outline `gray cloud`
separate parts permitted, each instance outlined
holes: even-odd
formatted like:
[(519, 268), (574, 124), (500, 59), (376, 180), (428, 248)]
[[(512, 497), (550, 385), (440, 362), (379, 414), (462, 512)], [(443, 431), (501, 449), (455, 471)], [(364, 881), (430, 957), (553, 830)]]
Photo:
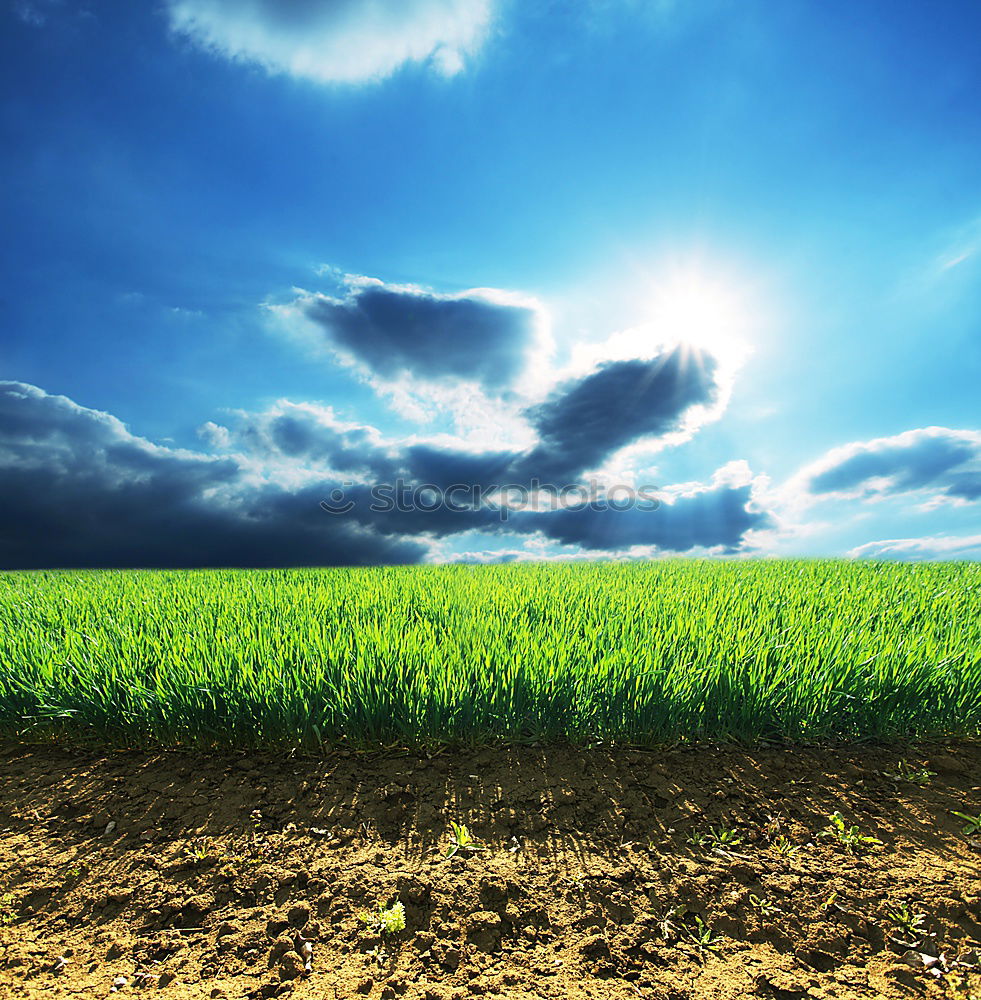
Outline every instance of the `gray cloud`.
[(353, 357), (384, 378), (393, 379), (406, 375), (425, 380), (455, 379), (473, 381), (496, 393), (508, 388), (523, 369), (529, 351), (534, 347), (538, 317), (534, 307), (509, 300), (500, 293), (470, 291), (459, 295), (443, 295), (419, 289), (362, 281), (352, 284), (343, 299), (324, 295), (308, 296), (300, 301), (305, 315), (324, 330), (333, 345)]
[[(333, 470), (369, 473), (377, 479), (403, 478), (444, 488), (453, 484), (487, 486), (526, 485), (536, 480), (561, 486), (577, 482), (581, 472), (598, 467), (619, 448), (643, 438), (661, 437), (679, 429), (692, 406), (713, 404), (718, 391), (715, 361), (708, 355), (678, 347), (653, 359), (609, 362), (591, 372), (558, 387), (544, 402), (526, 412), (540, 442), (528, 451), (507, 450), (479, 452), (422, 443), (405, 446), (386, 444), (372, 427), (344, 425), (312, 406), (282, 402), (269, 413), (246, 415), (236, 430), (238, 443), (253, 451), (319, 463)], [(210, 439), (217, 440), (214, 425), (205, 425)]]
[(455, 484), (480, 487), (511, 484), (516, 477), (515, 464), (520, 455), (515, 452), (470, 452), (419, 444), (408, 447), (404, 454), (404, 468), (407, 475), (415, 482), (432, 484), (443, 490)]
[(632, 509), (622, 510), (571, 509), (541, 514), (520, 515), (512, 526), (512, 530), (538, 531), (553, 541), (599, 551), (616, 551), (638, 546), (652, 546), (662, 551), (687, 552), (696, 549), (717, 549), (729, 554), (743, 549), (747, 532), (768, 529), (774, 526), (770, 514), (752, 509), (752, 486), (718, 482), (697, 492), (679, 497), (655, 510)]
[(546, 401), (528, 412), (541, 443), (522, 463), (529, 474), (556, 479), (570, 477), (597, 466), (618, 449), (645, 437), (661, 437), (679, 428), (687, 411), (695, 405), (709, 405), (717, 399), (716, 362), (709, 354), (678, 346), (652, 359), (608, 362), (579, 380), (560, 387)]
[(328, 522), (319, 506), (323, 484), (290, 492), (274, 484), (249, 483), (234, 460), (163, 448), (130, 434), (117, 419), (22, 383), (0, 381), (0, 563), (4, 568), (145, 566), (150, 567), (323, 565), (419, 561), (426, 549), (411, 540), (383, 536), (353, 522)]
[(388, 479), (401, 473), (402, 466), (396, 450), (385, 444), (377, 430), (370, 426), (343, 422), (335, 418), (330, 410), (308, 404), (298, 404), (282, 401), (266, 412), (240, 414), (231, 429), (206, 423), (201, 430), (206, 438), (227, 448), (234, 446), (267, 459), (288, 461), (295, 460), (332, 472)]
[[(767, 526), (767, 515), (753, 511), (750, 487), (721, 482), (691, 491), (655, 511), (512, 511), (505, 521), (492, 506), (373, 511), (371, 470), (384, 474), (383, 481), (405, 474), (410, 484), (484, 483), (525, 460), (508, 453), (473, 454), (423, 445), (395, 448), (381, 440), (374, 428), (340, 423), (329, 412), (303, 405), (280, 404), (267, 415), (245, 415), (235, 431), (208, 424), (207, 436), (229, 449), (249, 441), (252, 454), (211, 455), (159, 446), (131, 434), (118, 419), (22, 383), (0, 381), (0, 564), (3, 568), (98, 567), (282, 566), (416, 562), (427, 556), (426, 541), (470, 531), (498, 534), (539, 532), (554, 542), (607, 552), (643, 545), (677, 553), (703, 547), (737, 551), (747, 531)], [(341, 484), (353, 509), (342, 515), (327, 515), (319, 503)], [(356, 469), (360, 481), (346, 484), (337, 469)]]
[(796, 488), (814, 496), (836, 496), (870, 498), (925, 492), (939, 499), (970, 501), (981, 499), (981, 432), (953, 430), (940, 426), (908, 431), (891, 437), (853, 443), (834, 449), (800, 473), (796, 480)]

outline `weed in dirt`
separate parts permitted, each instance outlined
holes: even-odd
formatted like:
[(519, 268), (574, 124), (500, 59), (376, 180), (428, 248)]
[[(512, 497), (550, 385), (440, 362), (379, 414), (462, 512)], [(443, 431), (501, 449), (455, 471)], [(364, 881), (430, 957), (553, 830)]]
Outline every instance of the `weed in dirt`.
[(903, 759), (897, 765), (894, 772), (883, 772), (884, 776), (893, 780), (909, 782), (922, 787), (928, 786), (932, 778), (936, 777), (936, 773), (921, 766), (913, 765)]
[(474, 852), (488, 850), (485, 846), (479, 843), (470, 832), (466, 824), (461, 824), (451, 821), (450, 825), (451, 829), (450, 844), (446, 852), (446, 858), (450, 859), (460, 852)]
[(840, 811), (836, 811), (828, 817), (829, 821), (827, 829), (819, 832), (818, 836), (832, 839), (854, 853), (865, 846), (881, 845), (881, 841), (876, 838), (861, 834), (857, 825), (848, 826)]
[(247, 853), (255, 858), (267, 853), (268, 845), (262, 834), (262, 826), (264, 819), (262, 812), (257, 808), (250, 813), (248, 820), (249, 828)]
[(724, 850), (741, 845), (743, 841), (742, 835), (735, 829), (720, 825), (715, 827), (710, 827), (705, 831), (694, 831), (687, 837), (687, 843), (697, 848), (720, 848)]
[(390, 956), (388, 952), (382, 945), (377, 945), (366, 951), (366, 957), (375, 961), (380, 966), (384, 966)]
[[(659, 915), (655, 915), (658, 925), (659, 935), (667, 945), (686, 941), (694, 944), (699, 951), (712, 951), (718, 946), (719, 938), (704, 921), (700, 915), (690, 913), (689, 909), (684, 903), (669, 908)], [(687, 922), (687, 918), (693, 919), (694, 926)]]
[(189, 858), (194, 861), (202, 862), (208, 859), (211, 855), (211, 842), (209, 837), (198, 837), (186, 848), (186, 852)]
[(915, 912), (907, 903), (899, 903), (885, 911), (886, 916), (896, 929), (900, 930), (911, 938), (919, 940), (927, 934), (926, 920), (926, 914), (922, 912)]
[(17, 914), (14, 908), (14, 896), (11, 892), (0, 895), (0, 926), (5, 926), (10, 924), (16, 919)]
[(400, 933), (406, 929), (406, 917), (404, 905), (399, 899), (385, 908), (380, 902), (375, 911), (361, 913), (359, 917), (360, 922), (372, 933), (380, 935), (392, 935)]
[(768, 815), (765, 823), (761, 824), (761, 833), (766, 840), (771, 843), (778, 837), (783, 834), (783, 827), (784, 819), (779, 813), (775, 815)]
[(695, 915), (695, 928), (687, 928), (687, 934), (689, 938), (699, 951), (714, 951), (720, 943), (719, 938), (703, 920), (700, 916)]
[(766, 898), (751, 893), (749, 897), (750, 904), (760, 917), (764, 921), (783, 912), (782, 910)]
[(834, 891), (829, 897), (820, 904), (821, 911), (825, 913), (833, 909), (844, 912), (842, 906), (837, 902), (839, 893)]
[(962, 831), (965, 835), (971, 835), (981, 833), (981, 812), (973, 816), (967, 813), (957, 811), (953, 811), (954, 816), (965, 821)]
[(790, 858), (797, 854), (800, 850), (799, 846), (794, 844), (784, 835), (779, 835), (772, 842), (771, 847), (781, 856), (785, 858)]
[(681, 904), (668, 909), (656, 917), (660, 936), (666, 943), (670, 944), (678, 940), (684, 931), (684, 918), (688, 912), (687, 905)]

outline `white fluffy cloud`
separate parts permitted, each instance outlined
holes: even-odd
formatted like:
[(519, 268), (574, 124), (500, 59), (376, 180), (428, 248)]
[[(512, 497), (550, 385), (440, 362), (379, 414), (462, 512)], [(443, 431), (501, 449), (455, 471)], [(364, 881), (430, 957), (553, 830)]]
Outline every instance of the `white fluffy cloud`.
[(931, 560), (981, 560), (981, 535), (959, 537), (947, 536), (880, 540), (867, 543), (853, 549), (847, 554), (851, 557), (908, 561)]
[(169, 0), (168, 7), (172, 29), (204, 48), (228, 58), (259, 64), (271, 72), (281, 72), (323, 83), (352, 84), (384, 78), (408, 62), (426, 63), (445, 75), (457, 74), (485, 39), (491, 20), (493, 0)]

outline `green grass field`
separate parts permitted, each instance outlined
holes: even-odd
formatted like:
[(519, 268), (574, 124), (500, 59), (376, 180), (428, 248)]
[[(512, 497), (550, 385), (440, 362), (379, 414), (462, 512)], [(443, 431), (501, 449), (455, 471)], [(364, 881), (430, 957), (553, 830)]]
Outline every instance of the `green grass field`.
[(543, 738), (654, 743), (673, 740), (887, 738), (981, 731), (981, 564), (896, 565), (837, 561), (672, 561), (649, 563), (257, 571), (0, 573), (0, 725), (10, 732), (59, 732), (128, 741), (326, 744), (338, 741), (379, 744)]

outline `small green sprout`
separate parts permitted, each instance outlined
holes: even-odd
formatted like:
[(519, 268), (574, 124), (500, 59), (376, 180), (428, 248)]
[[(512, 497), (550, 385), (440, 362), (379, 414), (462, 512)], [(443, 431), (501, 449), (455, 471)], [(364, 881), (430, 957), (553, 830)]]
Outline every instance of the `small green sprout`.
[(905, 903), (900, 903), (893, 908), (886, 910), (886, 916), (896, 927), (912, 937), (919, 938), (925, 935), (927, 931), (926, 924), (926, 914), (922, 912), (915, 912)]
[(925, 768), (912, 765), (904, 760), (898, 763), (894, 772), (882, 772), (890, 779), (909, 782), (924, 787), (930, 783), (931, 778), (936, 777), (936, 773)]
[(961, 831), (966, 835), (971, 835), (981, 833), (981, 812), (974, 816), (963, 812), (953, 811), (953, 815), (965, 821), (965, 825)]
[(743, 842), (742, 835), (737, 830), (720, 825), (716, 827), (711, 827), (706, 831), (695, 830), (688, 836), (687, 841), (690, 845), (699, 848), (717, 848), (726, 849), (738, 846)]
[[(701, 950), (712, 950), (718, 945), (718, 938), (700, 916), (690, 914), (688, 907), (684, 904), (680, 904), (666, 910), (660, 917), (656, 917), (660, 936), (669, 945), (684, 938), (692, 942)], [(686, 923), (686, 918), (694, 918), (695, 928)]]
[(767, 899), (751, 893), (749, 897), (750, 905), (757, 911), (761, 918), (766, 919), (783, 912), (781, 909)]
[(829, 821), (828, 828), (818, 833), (818, 837), (829, 837), (846, 847), (854, 853), (860, 848), (867, 845), (879, 845), (883, 843), (878, 839), (860, 834), (858, 825), (847, 826), (844, 817), (838, 810), (828, 817)]
[(798, 853), (800, 849), (797, 845), (793, 844), (786, 836), (780, 835), (775, 838), (771, 845), (778, 854), (786, 858), (792, 857)]
[(406, 926), (406, 918), (404, 905), (401, 901), (397, 900), (386, 908), (379, 903), (375, 912), (363, 912), (359, 917), (362, 924), (371, 932), (381, 935), (393, 935), (404, 931)]
[(820, 904), (822, 911), (826, 912), (832, 909), (841, 910), (841, 906), (837, 902), (839, 892), (835, 891), (825, 900)]
[(710, 831), (714, 846), (723, 848), (737, 846), (743, 843), (743, 837), (733, 828), (727, 828), (720, 826)]
[(661, 938), (667, 943), (677, 940), (684, 928), (683, 921), (689, 910), (686, 905), (680, 904), (665, 911), (657, 920)]
[(451, 833), (450, 844), (446, 852), (446, 859), (454, 857), (460, 851), (474, 852), (488, 849), (474, 838), (465, 824), (460, 824), (450, 821)]
[(206, 837), (198, 837), (187, 849), (187, 853), (191, 859), (198, 861), (204, 861), (211, 855), (211, 845), (210, 838)]
[(696, 915), (694, 919), (696, 925), (694, 930), (690, 929), (687, 930), (688, 936), (693, 942), (699, 950), (705, 950), (712, 951), (719, 945), (718, 937), (714, 935), (710, 927), (704, 922), (700, 916)]

